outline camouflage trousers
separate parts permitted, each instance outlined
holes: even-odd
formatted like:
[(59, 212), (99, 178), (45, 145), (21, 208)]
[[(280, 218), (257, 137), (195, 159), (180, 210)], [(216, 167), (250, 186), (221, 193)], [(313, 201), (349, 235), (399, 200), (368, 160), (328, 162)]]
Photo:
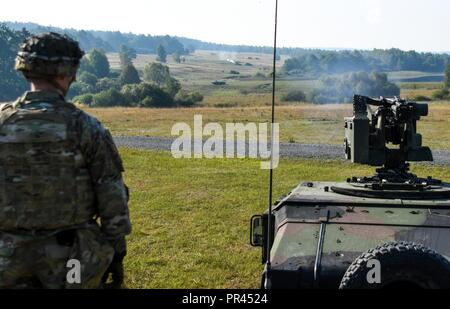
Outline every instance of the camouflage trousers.
[[(114, 249), (101, 235), (98, 227), (62, 231), (45, 236), (39, 236), (15, 232), (0, 232), (0, 288), (39, 288), (60, 289), (73, 288), (78, 289), (83, 288), (100, 288), (101, 279), (112, 260), (114, 253)], [(68, 279), (70, 271), (80, 271), (76, 281)], [(72, 269), (76, 266), (80, 269)]]

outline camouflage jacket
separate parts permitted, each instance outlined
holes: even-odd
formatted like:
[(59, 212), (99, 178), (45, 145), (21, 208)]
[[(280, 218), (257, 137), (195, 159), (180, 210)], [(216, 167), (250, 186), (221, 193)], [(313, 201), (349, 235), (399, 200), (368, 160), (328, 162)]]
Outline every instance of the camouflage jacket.
[(4, 122), (19, 109), (40, 110), (44, 109), (51, 112), (53, 107), (57, 105), (63, 110), (62, 114), (68, 115), (73, 123), (72, 127), (75, 132), (77, 146), (80, 150), (90, 175), (95, 203), (94, 208), (95, 216), (99, 218), (102, 232), (107, 239), (116, 247), (116, 251), (125, 251), (125, 245), (124, 236), (131, 232), (131, 224), (129, 219), (128, 200), (128, 191), (123, 181), (122, 174), (124, 170), (121, 158), (110, 134), (97, 119), (80, 110), (70, 103), (65, 102), (64, 98), (55, 92), (38, 91), (34, 92), (27, 92), (14, 103), (0, 106), (0, 124)]

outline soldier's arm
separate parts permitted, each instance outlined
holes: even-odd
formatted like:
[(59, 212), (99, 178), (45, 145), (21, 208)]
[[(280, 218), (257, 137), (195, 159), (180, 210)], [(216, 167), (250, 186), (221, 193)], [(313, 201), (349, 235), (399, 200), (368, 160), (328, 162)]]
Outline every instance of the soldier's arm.
[(129, 217), (128, 202), (128, 191), (123, 180), (122, 173), (124, 170), (120, 156), (109, 131), (104, 128), (96, 119), (83, 113), (81, 117), (80, 126), (81, 147), (91, 175), (97, 200), (98, 213), (101, 221), (101, 228), (103, 233), (112, 243), (119, 254), (126, 251), (125, 236), (131, 232), (131, 225)]

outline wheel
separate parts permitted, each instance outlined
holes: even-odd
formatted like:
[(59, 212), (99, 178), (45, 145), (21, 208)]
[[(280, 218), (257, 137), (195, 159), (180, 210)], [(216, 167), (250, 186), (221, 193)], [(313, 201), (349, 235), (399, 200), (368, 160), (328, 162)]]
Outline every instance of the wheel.
[[(450, 264), (448, 260), (436, 252), (422, 245), (410, 242), (390, 242), (369, 250), (356, 259), (347, 270), (340, 284), (340, 289), (378, 289), (401, 288), (446, 289), (450, 288)], [(379, 271), (378, 278), (376, 272), (378, 266)]]

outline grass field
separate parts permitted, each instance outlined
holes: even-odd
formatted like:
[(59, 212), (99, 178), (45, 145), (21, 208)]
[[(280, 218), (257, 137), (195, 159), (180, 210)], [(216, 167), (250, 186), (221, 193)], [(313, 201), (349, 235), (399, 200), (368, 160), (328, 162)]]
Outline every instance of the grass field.
[[(157, 109), (116, 108), (98, 109), (85, 109), (90, 113), (96, 116), (108, 126), (114, 135), (149, 136), (170, 136), (172, 126), (177, 122), (185, 122), (192, 125), (194, 115), (199, 114), (203, 115), (203, 122), (218, 122), (222, 124), (229, 122), (267, 122), (270, 118), (270, 107), (250, 107), (216, 108), (211, 107), (199, 108)], [(322, 105), (300, 104), (302, 105), (283, 106), (277, 107), (277, 120), (280, 124), (280, 141), (285, 142), (335, 144), (341, 144), (343, 140), (343, 118), (352, 115), (351, 105)], [(418, 127), (423, 136), (425, 144), (435, 149), (450, 149), (450, 103), (444, 103), (432, 102), (430, 106), (430, 114), (419, 122)]]
[[(257, 288), (262, 268), (260, 261), (260, 250), (249, 245), (249, 220), (252, 215), (263, 212), (267, 205), (267, 186), (268, 172), (259, 169), (259, 161), (246, 159), (210, 160), (173, 159), (169, 153), (120, 149), (126, 168), (125, 179), (131, 190), (131, 215), (134, 228), (129, 238), (128, 256), (126, 260), (126, 287), (131, 288)], [(342, 180), (354, 175), (368, 175), (372, 173), (371, 168), (339, 162), (321, 161), (282, 160), (278, 169), (275, 170), (275, 197), (287, 193), (301, 181), (314, 180)], [(412, 171), (425, 176), (431, 174), (438, 178), (450, 180), (450, 168), (417, 166)]]

